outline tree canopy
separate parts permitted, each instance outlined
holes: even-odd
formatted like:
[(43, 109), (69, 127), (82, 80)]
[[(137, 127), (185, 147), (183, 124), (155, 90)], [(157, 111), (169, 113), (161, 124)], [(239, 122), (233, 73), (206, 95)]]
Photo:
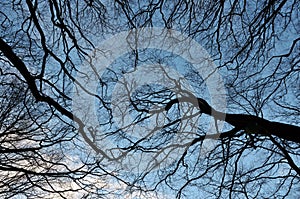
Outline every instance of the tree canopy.
[(235, 0), (213, 1), (160, 0), (126, 1), (77, 0), (71, 1), (43, 0), (0, 1), (0, 105), (0, 198), (7, 198), (297, 198), (300, 194), (300, 88), (300, 67), (299, 62), (300, 36), (300, 2), (295, 0), (241, 1)]

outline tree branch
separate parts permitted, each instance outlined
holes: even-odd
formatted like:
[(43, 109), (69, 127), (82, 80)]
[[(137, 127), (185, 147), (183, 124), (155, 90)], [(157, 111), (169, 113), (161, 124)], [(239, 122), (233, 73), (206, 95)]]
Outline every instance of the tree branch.
[(4, 55), (16, 68), (24, 78), (25, 79), (32, 94), (36, 100), (36, 101), (45, 102), (49, 105), (52, 106), (63, 115), (74, 121), (79, 125), (78, 129), (81, 134), (86, 142), (98, 153), (102, 154), (106, 158), (110, 159), (108, 156), (91, 141), (84, 131), (84, 123), (70, 111), (65, 108), (62, 106), (60, 104), (50, 97), (45, 95), (41, 95), (35, 83), (35, 78), (31, 75), (26, 66), (24, 62), (15, 54), (10, 46), (1, 38), (0, 39), (0, 49)]
[(233, 126), (238, 129), (242, 129), (246, 132), (250, 134), (273, 135), (286, 140), (295, 142), (300, 144), (300, 127), (288, 124), (278, 122), (274, 122), (261, 118), (257, 116), (241, 114), (231, 114), (220, 112), (212, 108), (204, 99), (200, 98), (194, 98), (194, 99), (186, 97), (181, 97), (183, 98), (174, 99), (167, 103), (165, 109), (168, 111), (172, 106), (174, 104), (181, 102), (189, 102), (198, 107), (202, 113), (209, 115), (213, 117), (218, 120), (222, 120), (225, 121)]

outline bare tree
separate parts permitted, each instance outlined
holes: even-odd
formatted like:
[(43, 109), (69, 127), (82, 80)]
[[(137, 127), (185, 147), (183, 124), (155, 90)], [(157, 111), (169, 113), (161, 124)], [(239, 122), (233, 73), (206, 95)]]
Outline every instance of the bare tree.
[(97, 0), (75, 1), (21, 1), (1, 2), (0, 18), (1, 24), (0, 40), (1, 76), (1, 126), (0, 195), (5, 198), (26, 196), (30, 198), (45, 197), (78, 197), (114, 197), (195, 198), (199, 197), (222, 198), (295, 198), (300, 194), (299, 179), (300, 173), (299, 80), (299, 1), (182, 1), (101, 1)]

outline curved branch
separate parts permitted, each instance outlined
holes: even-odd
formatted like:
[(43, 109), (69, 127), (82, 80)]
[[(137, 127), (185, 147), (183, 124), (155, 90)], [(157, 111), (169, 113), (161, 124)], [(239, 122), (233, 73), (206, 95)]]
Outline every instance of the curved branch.
[(85, 127), (84, 123), (70, 111), (65, 108), (62, 106), (56, 101), (50, 97), (45, 95), (41, 95), (37, 87), (35, 82), (35, 78), (31, 75), (26, 66), (24, 62), (15, 54), (10, 46), (1, 38), (0, 39), (0, 49), (4, 55), (16, 68), (24, 78), (26, 81), (31, 92), (33, 96), (36, 100), (38, 102), (46, 102), (48, 105), (53, 107), (63, 115), (67, 117), (71, 120), (76, 122), (79, 126), (78, 130), (81, 134), (86, 142), (98, 153), (102, 154), (105, 158), (111, 159), (105, 153), (105, 152), (98, 148), (86, 134), (84, 131), (84, 127)]
[(250, 134), (273, 135), (286, 140), (295, 142), (300, 144), (300, 127), (292, 125), (279, 122), (274, 122), (261, 118), (257, 116), (241, 114), (232, 114), (220, 112), (212, 108), (204, 99), (200, 98), (194, 98), (194, 99), (186, 97), (181, 97), (183, 98), (174, 99), (167, 103), (166, 108), (167, 112), (172, 106), (174, 104), (181, 102), (189, 102), (198, 107), (202, 113), (212, 116), (216, 119), (225, 121), (233, 126), (238, 129), (242, 129), (246, 132)]

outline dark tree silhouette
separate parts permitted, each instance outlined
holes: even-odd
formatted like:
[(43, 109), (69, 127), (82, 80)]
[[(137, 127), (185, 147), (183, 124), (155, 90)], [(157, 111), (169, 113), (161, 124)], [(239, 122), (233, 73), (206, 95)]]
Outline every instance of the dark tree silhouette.
[[(82, 1), (32, 0), (0, 2), (0, 99), (1, 103), (0, 118), (0, 198), (93, 198), (98, 197), (113, 198), (297, 198), (300, 194), (300, 138), (299, 115), (300, 92), (299, 63), (300, 4), (297, 0), (263, 1), (185, 1), (181, 0), (113, 1), (87, 0)], [(223, 81), (213, 81), (217, 74)], [(206, 50), (194, 47), (196, 42)], [(225, 87), (226, 93), (221, 92), (221, 87)], [(213, 83), (215, 91), (209, 90)], [(220, 99), (215, 99), (216, 92)], [(202, 56), (201, 62), (196, 61)], [(195, 68), (198, 63), (201, 67)]]

